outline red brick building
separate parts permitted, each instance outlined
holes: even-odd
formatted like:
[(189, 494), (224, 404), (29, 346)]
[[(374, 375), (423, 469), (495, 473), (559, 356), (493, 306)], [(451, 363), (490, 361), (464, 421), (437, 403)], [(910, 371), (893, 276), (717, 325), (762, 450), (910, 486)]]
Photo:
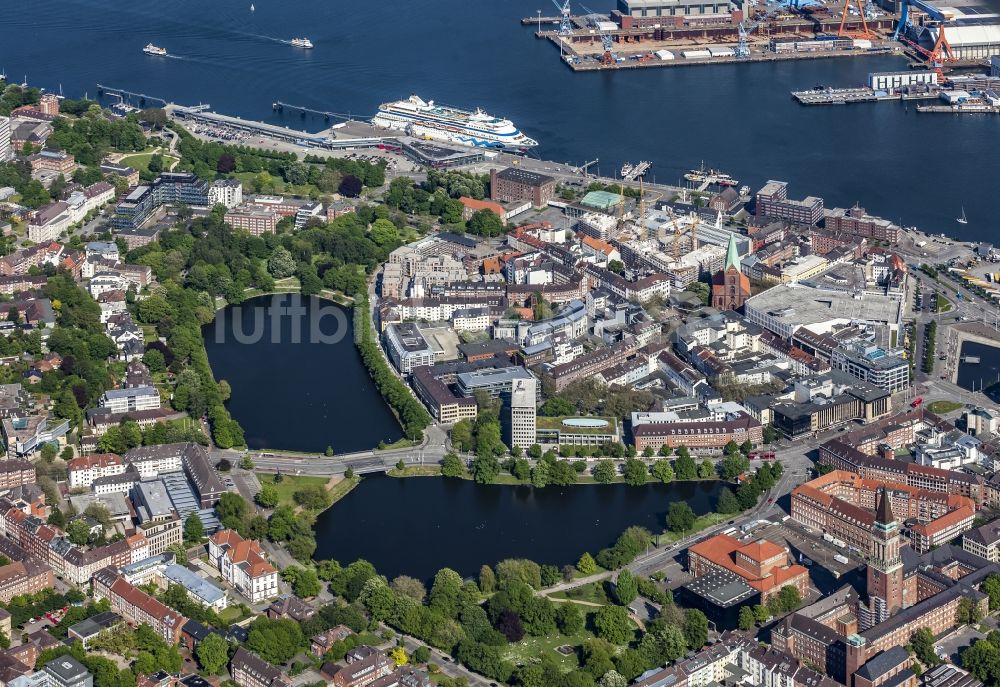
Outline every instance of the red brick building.
[(762, 539), (746, 544), (726, 534), (720, 534), (697, 543), (688, 549), (688, 565), (691, 576), (698, 577), (719, 569), (727, 570), (739, 576), (751, 587), (760, 592), (762, 603), (785, 586), (790, 585), (797, 589), (803, 598), (808, 594), (809, 574), (805, 567), (791, 562), (787, 551), (773, 542)]

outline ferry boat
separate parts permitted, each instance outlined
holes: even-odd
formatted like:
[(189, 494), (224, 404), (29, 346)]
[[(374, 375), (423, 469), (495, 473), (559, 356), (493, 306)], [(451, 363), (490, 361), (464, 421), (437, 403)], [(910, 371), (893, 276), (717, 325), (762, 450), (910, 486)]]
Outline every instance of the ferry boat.
[(151, 43), (143, 48), (143, 52), (148, 55), (159, 56), (167, 56), (167, 50)]
[(477, 108), (472, 112), (424, 100), (412, 94), (408, 99), (382, 104), (372, 122), (374, 126), (405, 132), (415, 137), (477, 147), (518, 150), (534, 147), (538, 143), (517, 129), (510, 120), (494, 117)]
[(294, 38), (288, 43), (294, 47), (307, 48), (312, 48), (314, 47), (311, 41), (307, 38)]

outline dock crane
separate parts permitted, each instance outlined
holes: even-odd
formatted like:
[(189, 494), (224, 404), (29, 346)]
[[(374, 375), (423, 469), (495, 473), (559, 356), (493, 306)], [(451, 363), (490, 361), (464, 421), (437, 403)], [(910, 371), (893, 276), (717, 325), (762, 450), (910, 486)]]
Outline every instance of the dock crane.
[(614, 44), (614, 40), (612, 36), (601, 27), (597, 17), (603, 16), (589, 9), (581, 4), (581, 8), (586, 12), (586, 18), (588, 23), (592, 28), (596, 29), (602, 42), (603, 52), (601, 63), (605, 65), (609, 65), (615, 63)]
[(571, 10), (569, 0), (567, 0), (561, 5), (555, 0), (551, 0), (559, 12), (560, 20), (559, 29), (558, 31), (560, 35), (567, 35), (572, 33), (573, 29), (571, 21)]
[(878, 38), (875, 33), (868, 27), (866, 5), (862, 4), (862, 0), (854, 0), (854, 6), (857, 10), (862, 27), (861, 31), (848, 31), (846, 28), (849, 12), (852, 7), (852, 0), (845, 0), (838, 32), (838, 37), (852, 37), (870, 39)]
[(739, 40), (735, 50), (735, 56), (738, 58), (750, 58), (750, 51), (748, 41), (749, 35), (763, 22), (759, 21), (755, 21), (747, 25), (741, 21), (738, 26)]

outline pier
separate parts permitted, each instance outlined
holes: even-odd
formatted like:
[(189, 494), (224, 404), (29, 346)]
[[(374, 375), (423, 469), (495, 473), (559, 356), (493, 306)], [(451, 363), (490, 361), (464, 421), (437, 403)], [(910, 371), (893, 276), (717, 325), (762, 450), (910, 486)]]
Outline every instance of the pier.
[(168, 104), (166, 100), (158, 97), (116, 88), (100, 84), (97, 84), (97, 90), (99, 95), (105, 94), (110, 96), (119, 97), (123, 102), (126, 98), (136, 100), (143, 104), (150, 101), (162, 104), (164, 107)]
[(346, 121), (350, 121), (356, 118), (354, 115), (319, 110), (307, 107), (289, 104), (278, 101), (272, 102), (272, 110), (277, 111), (291, 110), (301, 112), (303, 116), (310, 114), (322, 117), (328, 121), (331, 119), (340, 119)]
[(982, 361), (979, 356), (966, 355), (961, 357), (961, 362), (964, 364), (978, 364)]

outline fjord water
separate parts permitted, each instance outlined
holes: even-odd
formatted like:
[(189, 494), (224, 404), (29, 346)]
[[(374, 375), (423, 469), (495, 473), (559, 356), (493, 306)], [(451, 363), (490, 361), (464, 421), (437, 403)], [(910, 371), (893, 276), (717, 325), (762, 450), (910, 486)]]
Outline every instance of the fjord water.
[(506, 558), (528, 558), (542, 564), (574, 564), (585, 550), (593, 554), (612, 543), (628, 526), (641, 525), (656, 533), (664, 529), (666, 511), (672, 501), (686, 501), (699, 516), (715, 508), (721, 482), (679, 482), (632, 487), (622, 484), (535, 488), (528, 486), (480, 485), (467, 480), (428, 478), (393, 478), (382, 475), (369, 475), (345, 498), (319, 516), (316, 524), (317, 560), (331, 558), (346, 564), (360, 557), (370, 561), (380, 573), (390, 578), (403, 573), (428, 581), (441, 567), (451, 567), (465, 577), (477, 574), (481, 564), (493, 564)]
[[(505, 115), (538, 142), (541, 158), (578, 163), (599, 157), (601, 173), (609, 174), (626, 161), (650, 160), (657, 180), (675, 182), (685, 170), (704, 161), (755, 187), (770, 178), (790, 180), (792, 196), (822, 195), (830, 207), (862, 202), (869, 211), (903, 223), (972, 240), (993, 241), (993, 198), (1000, 173), (1000, 116), (923, 114), (895, 103), (805, 108), (790, 99), (790, 89), (865, 83), (868, 72), (906, 69), (904, 60), (895, 57), (843, 58), (778, 63), (651, 69), (575, 74), (562, 65), (552, 45), (534, 39), (518, 18), (555, 12), (546, 0), (462, 0), (350, 2), (323, 0), (261, 0), (250, 13), (250, 0), (178, 0), (156, 3), (123, 3), (118, 0), (34, 0), (11, 11), (0, 26), (0, 67), (12, 77), (55, 90), (60, 84), (68, 95), (94, 94), (97, 82), (188, 104), (208, 102), (218, 111), (315, 130), (329, 126), (320, 119), (271, 112), (273, 100), (371, 117), (379, 103), (416, 93), (428, 99)], [(156, 59), (140, 52), (149, 41), (166, 48), (173, 57)], [(310, 37), (316, 48), (304, 51), (279, 42), (300, 36)], [(964, 228), (954, 222), (963, 204), (970, 220)], [(590, 5), (598, 12), (610, 9), (609, 1)]]
[[(351, 311), (332, 302), (286, 294), (256, 297), (217, 312), (216, 321), (203, 327), (203, 337), (216, 380), (227, 380), (233, 392), (227, 407), (244, 429), (248, 446), (252, 449), (277, 449), (321, 453), (330, 445), (337, 454), (368, 450), (383, 442), (391, 443), (403, 437), (400, 426), (367, 373), (354, 343)], [(272, 306), (302, 306), (302, 317), (292, 318), (289, 310), (275, 311)]]

